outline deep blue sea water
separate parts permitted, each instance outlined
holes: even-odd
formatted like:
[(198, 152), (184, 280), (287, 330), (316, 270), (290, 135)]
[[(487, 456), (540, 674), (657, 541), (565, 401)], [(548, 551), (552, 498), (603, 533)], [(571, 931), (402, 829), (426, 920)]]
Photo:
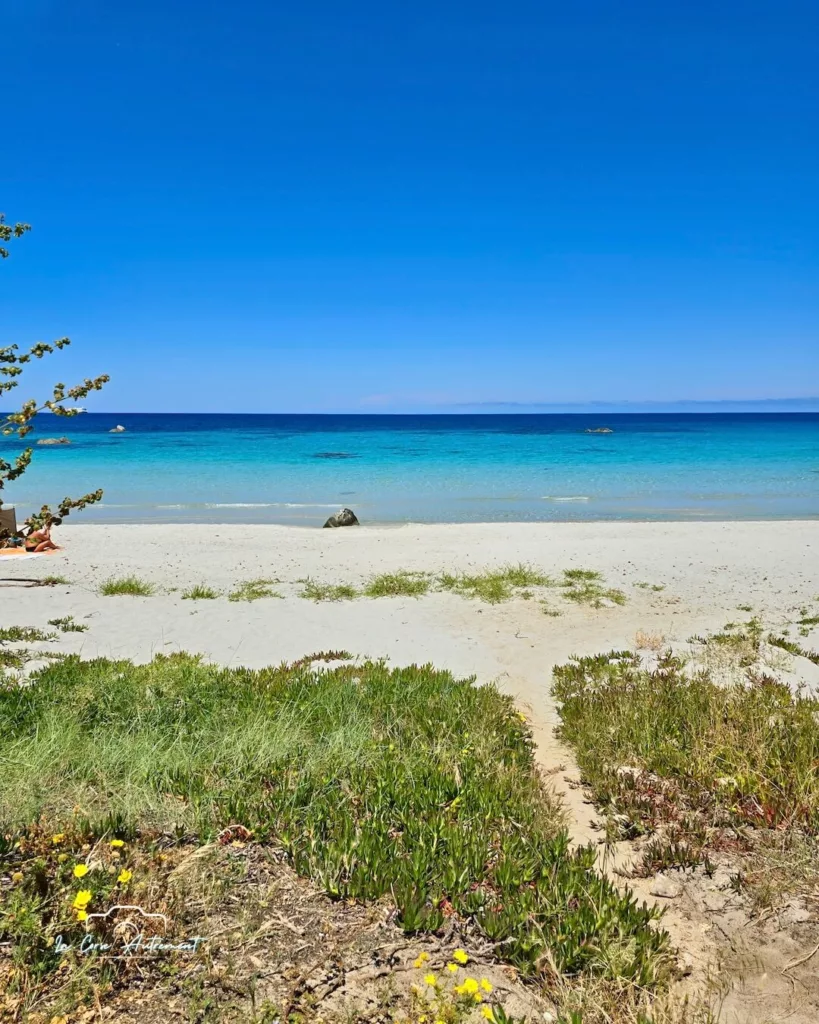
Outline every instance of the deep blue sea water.
[[(83, 513), (81, 521), (138, 522), (275, 522), (315, 525), (342, 504), (354, 509), (363, 522), (763, 519), (819, 517), (819, 413), (767, 414), (555, 414), (419, 416), (295, 415), (89, 414), (68, 420), (43, 415), (32, 438), (67, 435), (73, 443), (63, 447), (36, 447), (32, 469), (5, 491), (5, 500), (25, 514), (34, 506), (104, 487), (104, 503)], [(18, 440), (0, 439), (0, 455), (7, 458), (22, 446)], [(108, 433), (117, 422), (128, 428), (125, 434)], [(614, 433), (585, 433), (589, 429), (606, 426)]]

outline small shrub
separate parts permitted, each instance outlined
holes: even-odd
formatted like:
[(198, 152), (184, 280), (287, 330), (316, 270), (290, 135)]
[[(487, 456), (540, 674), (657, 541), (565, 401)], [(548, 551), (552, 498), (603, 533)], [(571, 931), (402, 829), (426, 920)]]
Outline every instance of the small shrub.
[(39, 580), (39, 585), (48, 586), (71, 585), (71, 581), (67, 578), (59, 575), (48, 575)]
[(263, 579), (259, 578), (240, 584), (228, 597), (229, 601), (234, 602), (244, 601), (249, 602), (264, 598), (279, 598), (282, 596), (276, 591), (270, 588), (279, 581), (275, 579)]
[(635, 646), (638, 650), (642, 649), (656, 651), (661, 650), (665, 644), (665, 636), (660, 633), (647, 633), (642, 630), (638, 630), (635, 636)]
[(197, 584), (185, 590), (182, 594), (182, 599), (193, 600), (212, 600), (218, 598), (219, 593), (210, 587), (204, 584)]
[(155, 591), (154, 585), (135, 576), (132, 575), (120, 578), (110, 578), (104, 581), (100, 588), (100, 593), (104, 596), (152, 596)]

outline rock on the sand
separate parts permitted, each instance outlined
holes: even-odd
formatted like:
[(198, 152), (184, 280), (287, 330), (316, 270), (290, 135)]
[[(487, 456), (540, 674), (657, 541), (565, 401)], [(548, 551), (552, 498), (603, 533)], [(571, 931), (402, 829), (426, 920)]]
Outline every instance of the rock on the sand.
[(652, 895), (668, 899), (672, 899), (681, 895), (683, 887), (680, 882), (664, 874), (660, 873), (655, 877), (649, 890)]
[(333, 528), (359, 525), (359, 522), (354, 512), (348, 508), (343, 508), (334, 515), (328, 518), (324, 524), (324, 528)]

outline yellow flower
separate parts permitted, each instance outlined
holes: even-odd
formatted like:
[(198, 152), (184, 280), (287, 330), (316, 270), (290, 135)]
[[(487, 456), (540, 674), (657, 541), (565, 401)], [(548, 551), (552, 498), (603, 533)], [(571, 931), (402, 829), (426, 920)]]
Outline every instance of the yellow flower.
[(132, 876), (132, 872), (124, 868), (120, 873), (117, 878), (118, 883), (123, 884), (127, 884), (131, 880)]
[(52, 835), (52, 844), (57, 845), (63, 842), (65, 838), (65, 833), (60, 833)]
[(466, 994), (473, 995), (477, 993), (479, 988), (478, 983), (474, 978), (466, 978), (462, 986), (463, 989)]
[(121, 848), (125, 845), (123, 840), (119, 839), (114, 839), (110, 841), (110, 846), (113, 848)]
[(428, 985), (433, 987), (436, 983), (436, 977), (433, 973), (429, 973), (424, 976), (424, 982)]
[(480, 1011), (483, 1017), (489, 1021), (494, 1022), (494, 1015), (491, 1007), (487, 1005), (482, 1006)]
[(88, 873), (89, 869), (86, 864), (78, 864), (73, 868), (73, 873), (76, 878), (82, 878)]
[(493, 991), (493, 987), (491, 983), (486, 978), (482, 978), (480, 984), (481, 988), (487, 993), (491, 993)]
[(87, 918), (87, 912), (84, 910), (76, 910), (76, 917), (78, 921), (85, 921)]
[(425, 962), (429, 960), (429, 954), (426, 952), (421, 952), (418, 956), (414, 962), (414, 966), (418, 969), (422, 968)]
[(64, 863), (67, 859), (68, 861), (68, 854), (64, 853), (60, 853), (57, 859), (59, 863)]
[(12, 874), (12, 881), (16, 883), (23, 881), (23, 873), (18, 871)]
[(92, 899), (92, 892), (88, 890), (79, 890), (76, 895), (72, 905), (75, 910), (85, 910)]
[(452, 973), (456, 973), (459, 969), (456, 963), (451, 962), (446, 965), (447, 970)]
[(459, 948), (454, 951), (453, 955), (453, 959), (463, 966), (468, 962), (469, 958), (467, 954), (464, 950)]

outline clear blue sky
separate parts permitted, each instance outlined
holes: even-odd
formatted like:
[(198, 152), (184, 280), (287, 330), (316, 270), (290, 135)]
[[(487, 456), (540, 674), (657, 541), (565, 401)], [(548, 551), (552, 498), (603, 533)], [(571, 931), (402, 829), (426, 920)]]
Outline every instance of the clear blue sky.
[(0, 344), (71, 335), (75, 345), (49, 377), (110, 371), (115, 380), (92, 408), (116, 410), (382, 411), (460, 407), (460, 403), (779, 398), (819, 394), (819, 8), (815, 2), (592, 0), (353, 2), (1, 0), (3, 50), (1, 211), (35, 227), (0, 269)]

